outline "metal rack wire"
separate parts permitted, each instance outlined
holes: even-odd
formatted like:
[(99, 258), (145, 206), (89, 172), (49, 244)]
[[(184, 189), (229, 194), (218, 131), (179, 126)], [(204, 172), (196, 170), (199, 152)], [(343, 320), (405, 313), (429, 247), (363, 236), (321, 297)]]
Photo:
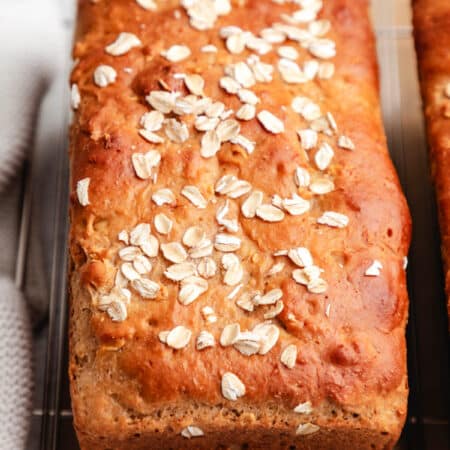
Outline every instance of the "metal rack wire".
[[(410, 386), (411, 390), (408, 422), (398, 450), (443, 450), (448, 448), (448, 339), (446, 328), (438, 234), (433, 192), (428, 173), (428, 166), (411, 33), (406, 9), (399, 12), (399, 5), (407, 2), (392, 0), (373, 0), (373, 16), (377, 32), (383, 109), (389, 145), (393, 159), (408, 197), (415, 225), (415, 234), (410, 256), (408, 278), (411, 303), (408, 337)], [(36, 365), (39, 391), (36, 396), (30, 450), (74, 450), (78, 448), (73, 430), (68, 392), (66, 335), (67, 317), (66, 262), (68, 184), (67, 125), (69, 121), (67, 85), (63, 76), (52, 94), (52, 102), (58, 113), (51, 119), (57, 121), (58, 136), (54, 140), (53, 157), (50, 165), (44, 168), (45, 172), (34, 170), (37, 154), (31, 166), (24, 191), (21, 242), (18, 258), (18, 283), (27, 283), (25, 266), (29, 237), (29, 223), (34, 205), (32, 200), (33, 188), (44, 177), (49, 177), (54, 192), (51, 211), (52, 236), (49, 313), (44, 327), (37, 330), (37, 339), (47, 347), (45, 358)], [(67, 28), (71, 26), (70, 16), (66, 15)]]

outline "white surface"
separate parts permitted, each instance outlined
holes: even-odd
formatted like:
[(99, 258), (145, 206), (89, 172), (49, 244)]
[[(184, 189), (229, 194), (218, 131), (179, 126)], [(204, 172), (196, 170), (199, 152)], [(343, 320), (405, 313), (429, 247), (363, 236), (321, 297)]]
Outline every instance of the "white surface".
[(52, 0), (15, 0), (8, 2), (2, 2), (0, 20), (0, 59), (2, 63), (0, 74), (0, 190), (4, 189), (8, 182), (18, 170), (30, 144), (35, 117), (41, 96), (59, 67), (63, 58), (62, 33), (62, 24), (56, 2)]

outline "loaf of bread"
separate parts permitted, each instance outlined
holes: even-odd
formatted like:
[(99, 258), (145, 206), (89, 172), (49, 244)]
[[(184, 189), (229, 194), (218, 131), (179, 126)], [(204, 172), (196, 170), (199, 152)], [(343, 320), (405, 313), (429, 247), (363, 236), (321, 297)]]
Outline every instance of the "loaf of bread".
[(71, 77), (74, 118), (71, 129), (70, 336), (70, 382), (75, 425), (82, 450), (181, 449), (391, 449), (399, 436), (407, 412), (407, 382), (404, 334), (408, 305), (404, 266), (410, 239), (410, 215), (388, 152), (380, 115), (375, 47), (366, 0), (80, 0), (74, 55), (76, 64)]
[(444, 266), (445, 288), (447, 296), (447, 306), (450, 318), (450, 2), (446, 0), (415, 0), (413, 4), (414, 16), (414, 31), (421, 86), (428, 136), (431, 169), (435, 185), (441, 233), (441, 244)]

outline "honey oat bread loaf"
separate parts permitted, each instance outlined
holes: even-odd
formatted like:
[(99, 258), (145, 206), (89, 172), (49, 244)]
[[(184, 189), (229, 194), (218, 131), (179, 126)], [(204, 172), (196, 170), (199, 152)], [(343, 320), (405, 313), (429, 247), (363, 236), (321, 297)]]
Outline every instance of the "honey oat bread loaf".
[(71, 77), (74, 118), (71, 130), (70, 335), (70, 378), (75, 425), (82, 450), (181, 449), (391, 449), (400, 434), (407, 408), (407, 383), (404, 333), (408, 305), (404, 265), (410, 239), (410, 217), (387, 149), (380, 114), (374, 41), (366, 0), (159, 0), (81, 0), (74, 55), (77, 62)]
[(413, 4), (414, 16), (414, 31), (423, 102), (426, 119), (430, 157), (431, 170), (435, 184), (441, 233), (441, 244), (444, 266), (445, 288), (447, 296), (447, 306), (450, 316), (450, 2), (446, 0), (415, 0)]

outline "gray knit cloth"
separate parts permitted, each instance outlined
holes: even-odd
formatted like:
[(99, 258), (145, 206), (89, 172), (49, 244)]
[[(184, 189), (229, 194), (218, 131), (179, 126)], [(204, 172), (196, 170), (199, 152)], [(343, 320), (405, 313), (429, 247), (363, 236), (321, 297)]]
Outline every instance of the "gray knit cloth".
[(9, 278), (0, 277), (0, 379), (1, 383), (0, 392), (0, 450), (9, 450), (24, 449), (29, 429), (29, 417), (31, 409), (32, 395), (31, 344), (30, 325), (28, 320), (27, 307), (22, 295), (17, 289)]
[[(3, 63), (0, 78), (0, 198), (5, 201), (0, 202), (0, 450), (25, 450), (32, 409), (32, 339), (27, 306), (22, 292), (14, 285), (13, 281), (19, 225), (17, 221), (20, 205), (16, 180), (24, 159), (30, 153), (38, 109), (45, 90), (60, 67), (60, 58), (63, 40), (61, 15), (57, 8), (59, 0), (2, 0), (0, 18), (0, 59)], [(37, 272), (42, 273), (43, 262), (39, 260)], [(28, 259), (28, 265), (37, 263)]]

